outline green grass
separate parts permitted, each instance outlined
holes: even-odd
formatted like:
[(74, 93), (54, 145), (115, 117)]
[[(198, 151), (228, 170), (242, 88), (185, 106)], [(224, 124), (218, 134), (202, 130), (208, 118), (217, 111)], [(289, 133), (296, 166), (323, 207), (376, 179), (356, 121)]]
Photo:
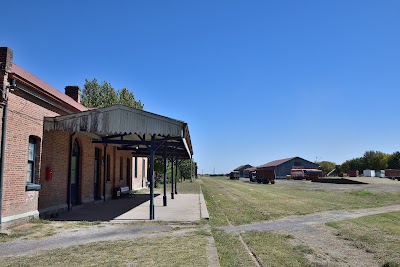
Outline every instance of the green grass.
[(106, 241), (86, 244), (66, 248), (40, 252), (32, 255), (24, 256), (0, 257), (0, 266), (102, 266), (207, 266), (206, 245), (208, 241), (208, 237), (203, 234), (195, 234), (176, 237), (167, 237), (145, 238), (130, 240)]
[(355, 219), (327, 223), (325, 224), (338, 230), (339, 237), (350, 241), (356, 247), (371, 253), (383, 264), (381, 265), (388, 264), (385, 266), (400, 266), (400, 212), (389, 213), (367, 216)]
[[(265, 231), (252, 231), (242, 234), (243, 239), (253, 253), (256, 255), (262, 266), (285, 266), (302, 267), (315, 266), (305, 258), (304, 254), (311, 254), (313, 251), (309, 248), (305, 246), (292, 246), (289, 241), (291, 237), (287, 235), (275, 234)], [(216, 243), (221, 266), (224, 267), (254, 266), (254, 263), (250, 256), (246, 251), (237, 234), (225, 232), (221, 230), (214, 229), (212, 232)]]
[(99, 225), (102, 223), (99, 221), (92, 221), (94, 222), (88, 221), (79, 221), (81, 222), (76, 222), (76, 225), (79, 226), (85, 226), (89, 227), (92, 226)]
[(34, 219), (29, 223), (18, 226), (11, 229), (9, 234), (0, 234), (0, 242), (6, 242), (11, 241), (18, 238), (31, 239), (37, 239), (47, 237), (56, 234), (56, 230), (51, 226), (51, 222), (46, 220), (38, 219)]
[(361, 190), (357, 191), (353, 191), (349, 193), (352, 194), (356, 196), (364, 196), (369, 197), (367, 196), (372, 196), (375, 194), (371, 192), (366, 190)]
[(285, 266), (302, 267), (315, 266), (305, 258), (304, 254), (311, 254), (312, 250), (305, 246), (292, 246), (289, 241), (292, 238), (288, 235), (276, 234), (265, 231), (251, 231), (242, 235), (244, 240), (255, 254), (263, 266)]
[(250, 266), (254, 266), (254, 263), (249, 255), (246, 251), (243, 245), (240, 241), (238, 235), (233, 234), (231, 233), (227, 233), (221, 230), (213, 229), (212, 232), (216, 245), (219, 257), (221, 267), (229, 267)]
[(308, 189), (303, 186), (300, 188), (277, 181), (276, 185), (266, 185), (254, 183), (250, 183), (234, 180), (230, 180), (225, 177), (219, 178), (201, 177), (202, 189), (207, 203), (207, 207), (210, 214), (210, 224), (214, 226), (228, 225), (227, 219), (234, 225), (239, 225), (259, 221), (275, 219), (286, 216), (295, 215), (301, 215), (330, 210), (368, 208), (396, 204), (400, 204), (400, 191), (354, 190), (318, 190)]
[[(192, 182), (189, 180), (184, 181), (180, 182), (177, 183), (177, 190), (178, 194), (198, 194), (200, 191), (200, 183), (199, 179), (197, 179)], [(155, 192), (158, 193), (163, 193), (163, 185), (162, 181), (158, 183), (156, 189), (155, 187)], [(142, 194), (148, 194), (150, 189), (146, 188), (148, 189), (143, 189), (135, 191), (135, 193)], [(170, 194), (171, 192), (171, 184), (167, 184), (167, 193)]]

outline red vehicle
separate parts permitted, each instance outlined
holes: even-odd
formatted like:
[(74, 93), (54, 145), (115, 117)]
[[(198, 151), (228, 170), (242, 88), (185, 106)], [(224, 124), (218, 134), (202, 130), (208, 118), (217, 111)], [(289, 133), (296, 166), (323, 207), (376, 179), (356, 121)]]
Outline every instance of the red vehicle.
[(274, 169), (257, 169), (256, 172), (256, 179), (257, 183), (258, 183), (269, 184), (267, 183), (275, 184), (275, 173)]
[(400, 181), (400, 170), (398, 169), (386, 169), (385, 172), (385, 177), (392, 179), (396, 179)]
[(291, 169), (291, 175), (292, 179), (299, 180), (305, 179), (307, 180), (311, 180), (323, 176), (322, 174), (322, 170), (314, 169)]

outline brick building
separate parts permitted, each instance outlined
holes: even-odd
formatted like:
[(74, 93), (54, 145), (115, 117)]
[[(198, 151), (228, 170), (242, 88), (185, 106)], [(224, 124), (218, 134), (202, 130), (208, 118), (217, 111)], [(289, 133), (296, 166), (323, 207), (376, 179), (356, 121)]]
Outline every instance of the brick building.
[[(192, 151), (188, 129), (185, 123), (143, 111), (135, 110), (122, 106), (116, 106), (110, 109), (95, 109), (89, 110), (80, 103), (79, 86), (67, 86), (64, 94), (20, 67), (13, 63), (13, 53), (10, 48), (0, 47), (0, 100), (3, 119), (0, 125), (2, 145), (0, 183), (0, 220), (2, 228), (28, 220), (41, 214), (49, 214), (65, 211), (73, 206), (110, 198), (114, 196), (118, 187), (125, 186), (135, 189), (146, 187), (149, 161), (146, 151), (146, 138), (147, 132), (140, 136), (143, 131), (139, 126), (130, 124), (128, 130), (116, 131), (115, 139), (109, 139), (111, 131), (106, 132), (102, 127), (108, 123), (112, 126), (107, 116), (119, 116), (128, 120), (144, 122), (156, 120), (152, 125), (145, 127), (153, 130), (151, 138), (170, 136), (172, 130), (183, 136), (188, 136), (185, 140), (176, 138), (170, 140), (168, 144), (176, 146), (170, 151), (179, 151), (178, 146), (185, 148), (185, 157), (191, 157)], [(130, 144), (140, 144), (133, 148), (116, 141), (123, 140), (125, 136), (131, 138)], [(165, 132), (156, 132), (161, 123), (167, 123)], [(169, 148), (164, 144), (166, 154)], [(59, 121), (66, 122), (61, 127)]]

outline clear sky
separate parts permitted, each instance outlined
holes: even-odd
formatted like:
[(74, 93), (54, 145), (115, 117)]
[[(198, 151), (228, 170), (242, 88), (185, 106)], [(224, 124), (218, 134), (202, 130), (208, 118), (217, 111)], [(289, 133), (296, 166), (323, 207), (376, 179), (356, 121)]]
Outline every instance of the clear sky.
[(260, 165), (275, 159), (297, 156), (310, 160), (329, 160), (339, 164), (348, 159), (361, 156), (367, 150), (378, 150), (389, 154), (400, 149), (400, 1), (337, 0), (289, 1), (222, 0), (202, 1), (189, 0), (129, 1), (15, 1), (1, 3), (2, 28), (0, 32), (0, 46), (8, 46), (14, 50), (14, 62), (62, 91), (67, 84), (83, 86), (85, 78), (110, 82), (117, 90), (127, 86), (144, 104), (145, 110), (188, 122), (199, 173), (226, 173), (243, 164)]

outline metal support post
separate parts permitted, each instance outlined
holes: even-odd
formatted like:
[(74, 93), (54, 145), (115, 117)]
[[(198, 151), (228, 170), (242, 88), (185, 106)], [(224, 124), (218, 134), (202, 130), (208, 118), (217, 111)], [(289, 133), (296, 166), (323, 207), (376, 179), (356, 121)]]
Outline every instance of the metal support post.
[(103, 178), (104, 176), (103, 183), (103, 202), (107, 201), (106, 200), (106, 187), (107, 171), (107, 153), (106, 148), (107, 150), (107, 144), (104, 145), (103, 160), (103, 165), (104, 163), (103, 169), (104, 173)]
[(176, 173), (175, 177), (176, 175), (175, 182), (175, 194), (178, 194), (177, 189), (178, 172), (178, 158), (176, 158), (176, 162), (175, 175)]
[(164, 174), (163, 187), (164, 185), (163, 192), (163, 206), (167, 206), (167, 201), (166, 192), (167, 182), (166, 184), (167, 178), (167, 147), (165, 146), (163, 161), (164, 159)]
[(192, 183), (193, 181), (193, 177), (192, 162), (193, 162), (191, 158), (190, 160), (190, 179)]
[(171, 167), (171, 199), (174, 199), (174, 166), (173, 168), (174, 162), (173, 157), (172, 155), (171, 162), (172, 162)]
[(150, 149), (150, 220), (154, 220), (154, 160), (155, 148), (155, 144), (154, 137), (152, 137)]

